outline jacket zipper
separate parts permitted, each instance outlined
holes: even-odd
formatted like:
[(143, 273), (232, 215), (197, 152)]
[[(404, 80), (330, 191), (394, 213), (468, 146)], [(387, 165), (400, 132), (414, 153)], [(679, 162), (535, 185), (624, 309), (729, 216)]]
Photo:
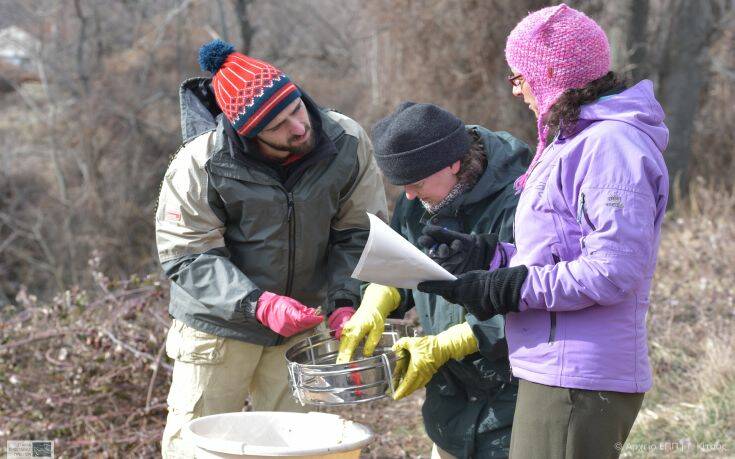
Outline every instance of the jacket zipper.
[[(509, 383), (513, 381), (513, 368), (512, 364), (510, 360), (510, 356), (508, 356), (509, 370), (508, 381)], [(506, 337), (506, 347), (507, 345), (507, 323), (504, 318), (503, 323), (504, 330), (504, 334)]]
[(288, 270), (285, 296), (291, 296), (293, 284), (293, 278), (295, 266), (295, 218), (293, 193), (283, 191), (286, 193), (288, 210), (287, 216), (289, 236), (288, 247)]
[[(550, 328), (548, 340), (548, 343), (553, 343), (555, 340), (555, 336), (557, 319), (555, 311), (550, 311)], [(554, 261), (554, 264), (558, 264), (560, 261), (560, 257), (556, 254), (552, 253), (552, 257)]]
[(548, 343), (553, 343), (555, 340), (556, 323), (557, 321), (556, 316), (556, 312), (552, 311), (551, 313), (550, 311), (550, 330), (548, 339)]
[(581, 208), (583, 216), (585, 220), (585, 221), (588, 225), (593, 231), (597, 231), (595, 227), (591, 221), (587, 213), (587, 211), (585, 203), (585, 194), (581, 192)]

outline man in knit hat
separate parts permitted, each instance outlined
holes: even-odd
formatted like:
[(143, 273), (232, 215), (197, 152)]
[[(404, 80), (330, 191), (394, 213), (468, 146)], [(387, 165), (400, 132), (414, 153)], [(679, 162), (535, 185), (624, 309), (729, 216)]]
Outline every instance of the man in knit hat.
[[(405, 102), (395, 112), (377, 123), (373, 130), (376, 160), (385, 177), (393, 184), (404, 187), (405, 194), (398, 199), (392, 219), (392, 228), (420, 248), (444, 254), (451, 250), (455, 270), (460, 270), (477, 254), (484, 254), (483, 246), (496, 243), (484, 233), (495, 233), (503, 241), (512, 241), (514, 216), (517, 198), (512, 185), (529, 164), (530, 152), (526, 145), (505, 132), (493, 132), (481, 126), (467, 126), (454, 115), (435, 105)], [(424, 336), (400, 340), (393, 349), (410, 354), (410, 362), (393, 396), (399, 399), (426, 385), (426, 398), (423, 408), (425, 430), (434, 443), (433, 457), (479, 457), (488, 458), (507, 457), (517, 389), (517, 383), (511, 379), (501, 316), (482, 322), (459, 307), (436, 295), (373, 284), (369, 284), (357, 313), (344, 325), (338, 361), (348, 361), (364, 338), (363, 354), (372, 354), (387, 317), (401, 317), (412, 307), (416, 307)], [(464, 236), (463, 242), (452, 247), (425, 242), (442, 236), (449, 240)], [(476, 260), (488, 268), (502, 260)]]
[(284, 351), (325, 319), (337, 334), (360, 300), (359, 281), (349, 278), (366, 242), (369, 229), (366, 211), (385, 217), (387, 212), (383, 185), (373, 159), (372, 146), (364, 130), (355, 121), (336, 112), (322, 109), (282, 72), (268, 63), (235, 52), (232, 46), (217, 39), (201, 48), (199, 58), (202, 69), (211, 72), (213, 77), (185, 80), (180, 91), (182, 118), (183, 145), (172, 161), (163, 180), (156, 216), (157, 247), (162, 267), (171, 281), (170, 315), (174, 318), (165, 343), (167, 354), (175, 361), (168, 401), (169, 412), (162, 442), (163, 457), (193, 457), (192, 446), (185, 444), (180, 432), (185, 423), (200, 416), (242, 410), (249, 394), (254, 410), (302, 411), (290, 393)]

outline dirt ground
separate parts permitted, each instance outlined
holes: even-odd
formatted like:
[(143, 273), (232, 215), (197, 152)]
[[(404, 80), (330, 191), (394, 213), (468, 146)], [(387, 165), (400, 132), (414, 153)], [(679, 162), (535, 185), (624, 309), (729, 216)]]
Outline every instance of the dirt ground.
[(397, 401), (388, 398), (373, 402), (347, 407), (332, 408), (319, 410), (340, 415), (345, 418), (365, 425), (371, 428), (375, 435), (373, 443), (362, 451), (361, 458), (429, 458), (430, 454), (432, 443), (425, 433), (420, 410), (424, 400), (424, 390), (419, 390), (404, 399)]

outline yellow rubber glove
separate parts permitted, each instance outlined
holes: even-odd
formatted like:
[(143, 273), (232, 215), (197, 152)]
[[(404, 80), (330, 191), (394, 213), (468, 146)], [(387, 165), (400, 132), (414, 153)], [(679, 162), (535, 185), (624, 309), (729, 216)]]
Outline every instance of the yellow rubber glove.
[(399, 356), (408, 354), (408, 358), (400, 359), (394, 371), (394, 381), (400, 381), (392, 397), (397, 400), (407, 396), (426, 385), (437, 371), (443, 365), (451, 358), (458, 360), (478, 350), (478, 342), (467, 322), (453, 326), (437, 335), (409, 338), (401, 338), (392, 348)]
[(336, 363), (346, 363), (350, 361), (359, 343), (365, 338), (363, 355), (368, 356), (372, 355), (381, 337), (384, 330), (385, 321), (389, 314), (400, 305), (400, 294), (396, 288), (370, 283), (366, 289), (359, 307), (353, 316), (345, 323), (341, 333), (340, 345)]

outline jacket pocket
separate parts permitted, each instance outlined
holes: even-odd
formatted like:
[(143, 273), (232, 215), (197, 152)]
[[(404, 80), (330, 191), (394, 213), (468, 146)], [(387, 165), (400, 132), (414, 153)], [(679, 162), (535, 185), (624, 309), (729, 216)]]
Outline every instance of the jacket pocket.
[(577, 217), (577, 221), (581, 227), (586, 224), (590, 231), (596, 231), (596, 227), (591, 221), (587, 209), (586, 197), (584, 192), (580, 192), (580, 197), (578, 202)]
[(180, 362), (196, 364), (216, 364), (221, 363), (224, 359), (224, 338), (197, 330), (177, 320), (174, 320), (167, 336), (166, 347), (166, 352), (169, 357)]

